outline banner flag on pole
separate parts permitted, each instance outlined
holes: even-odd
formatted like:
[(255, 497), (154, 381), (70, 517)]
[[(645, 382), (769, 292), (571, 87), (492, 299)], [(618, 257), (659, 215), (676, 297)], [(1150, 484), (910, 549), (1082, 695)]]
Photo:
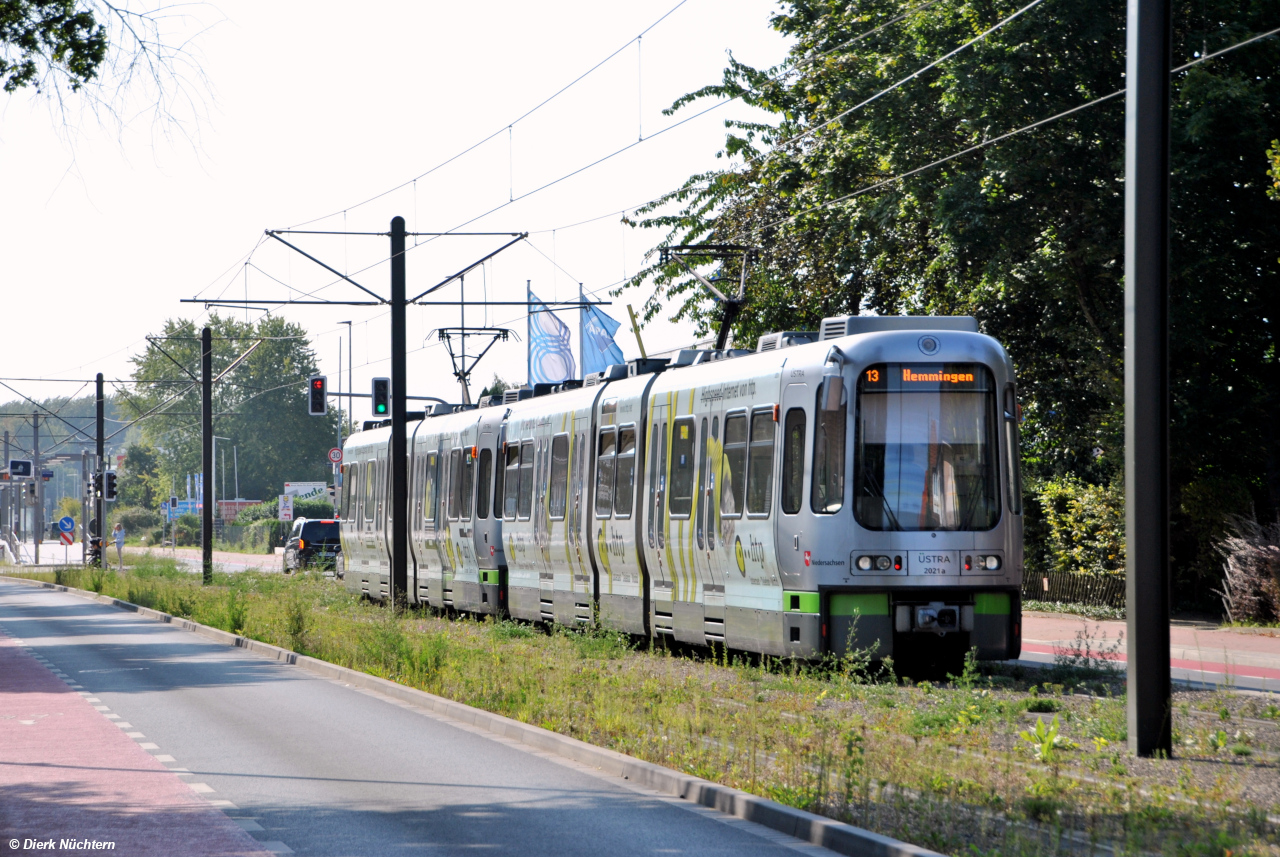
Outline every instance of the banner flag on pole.
[(605, 370), (609, 365), (625, 363), (625, 359), (622, 351), (613, 336), (622, 325), (595, 306), (586, 306), (582, 336), (582, 359), (584, 375)]
[(529, 310), (528, 377), (529, 385), (540, 383), (557, 384), (576, 376), (576, 366), (570, 345), (570, 329), (553, 314), (530, 290), (528, 294)]

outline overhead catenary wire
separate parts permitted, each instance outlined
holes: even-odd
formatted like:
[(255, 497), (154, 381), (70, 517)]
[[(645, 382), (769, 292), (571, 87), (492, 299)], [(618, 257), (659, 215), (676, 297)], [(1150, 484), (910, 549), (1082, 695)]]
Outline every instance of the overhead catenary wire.
[[(844, 195), (781, 218), (757, 229), (770, 229), (808, 214), (874, 191), (974, 152), (986, 148), (1013, 137), (1059, 120), (1073, 114), (1106, 102), (1125, 94), (1126, 89), (1120, 89), (1008, 132), (965, 148), (944, 157)], [(1280, 34), (1280, 26), (1170, 69), (1170, 74), (1177, 74), (1202, 63), (1269, 37)]]
[(513, 120), (503, 125), (487, 136), (411, 179), (406, 181), (357, 203), (316, 218), (297, 224), (294, 228), (321, 221), (363, 206), (404, 188), (414, 182), (430, 175), (492, 140), (552, 102), (620, 54), (655, 28), (682, 7), (689, 0), (680, 0), (674, 6), (638, 34), (564, 86)]

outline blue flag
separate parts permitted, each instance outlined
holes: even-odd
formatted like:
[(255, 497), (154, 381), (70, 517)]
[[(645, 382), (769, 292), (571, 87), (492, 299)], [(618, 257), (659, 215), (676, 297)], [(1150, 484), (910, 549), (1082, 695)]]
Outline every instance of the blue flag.
[(574, 377), (577, 371), (570, 344), (570, 330), (530, 290), (528, 294), (529, 306), (528, 378), (530, 385), (540, 383), (557, 384)]
[(624, 363), (625, 359), (621, 349), (613, 339), (621, 324), (594, 306), (587, 306), (585, 310), (582, 333), (582, 358), (584, 375), (602, 371), (610, 365)]

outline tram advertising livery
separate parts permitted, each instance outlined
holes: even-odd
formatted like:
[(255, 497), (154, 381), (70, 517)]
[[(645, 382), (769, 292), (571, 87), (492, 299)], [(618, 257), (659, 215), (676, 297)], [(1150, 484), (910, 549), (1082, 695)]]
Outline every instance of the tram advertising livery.
[[(441, 406), (409, 424), (411, 547), (408, 598), (413, 604), (571, 626), (593, 623), (624, 632), (784, 657), (816, 658), (857, 648), (900, 661), (954, 664), (972, 647), (981, 659), (1015, 659), (1020, 653), (1020, 595), (1023, 560), (1016, 390), (1012, 365), (1003, 348), (967, 317), (849, 317), (825, 318), (820, 331), (765, 335), (755, 351), (680, 351), (672, 360), (637, 360), (555, 388), (522, 389), (482, 400), (480, 407)], [(346, 442), (341, 506), (344, 573), (349, 589), (386, 599), (390, 584), (388, 474), (391, 427), (373, 422)]]

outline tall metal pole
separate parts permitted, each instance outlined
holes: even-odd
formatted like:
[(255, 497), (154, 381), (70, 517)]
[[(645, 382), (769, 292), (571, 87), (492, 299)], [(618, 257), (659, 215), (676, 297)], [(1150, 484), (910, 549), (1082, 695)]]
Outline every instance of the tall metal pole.
[(82, 565), (87, 564), (88, 554), (88, 534), (89, 500), (86, 487), (89, 483), (89, 454), (86, 450), (82, 450), (81, 461), (81, 529)]
[(390, 473), (392, 486), (391, 507), (392, 512), (391, 579), (390, 595), (393, 606), (402, 598), (407, 598), (408, 580), (408, 513), (407, 400), (406, 277), (405, 250), (405, 220), (397, 215), (391, 222), (391, 366), (392, 432)]
[(213, 572), (214, 504), (213, 455), (212, 366), (212, 333), (210, 327), (203, 327), (201, 340), (202, 434), (202, 501), (203, 505), (202, 526), (202, 560), (203, 584), (211, 585)]
[[(11, 507), (12, 483), (10, 482), (0, 487), (3, 492), (0, 502), (0, 532), (7, 531), (12, 539), (12, 522)], [(10, 458), (10, 435), (8, 430), (3, 431), (3, 467), (8, 469)], [(14, 557), (13, 561), (18, 563), (18, 557)]]
[(34, 545), (34, 562), (37, 567), (40, 563), (40, 548), (44, 531), (43, 492), (42, 465), (40, 459), (39, 436), (39, 413), (33, 413), (33, 482), (35, 502), (32, 513)]
[[(348, 333), (347, 342), (348, 346), (347, 379), (346, 392), (350, 393), (354, 391), (353, 364), (353, 337), (352, 326), (353, 322), (348, 320), (338, 323), (348, 325)], [(352, 410), (353, 402), (351, 398), (347, 397), (346, 402), (346, 406), (348, 418), (348, 437), (353, 433), (353, 417)]]
[(1128, 743), (1134, 753), (1147, 757), (1171, 752), (1170, 608), (1168, 514), (1168, 269), (1169, 123), (1171, 14), (1169, 0), (1128, 0), (1127, 47), (1125, 241), (1125, 473), (1126, 515)]
[[(96, 430), (96, 460), (94, 467), (97, 484), (101, 484), (105, 454), (105, 411), (104, 378), (102, 373), (97, 373), (96, 378), (95, 412)], [(104, 568), (108, 565), (105, 547), (104, 516), (104, 503), (101, 491), (96, 491), (94, 495), (94, 517), (97, 532), (90, 535), (100, 538), (99, 566)]]

